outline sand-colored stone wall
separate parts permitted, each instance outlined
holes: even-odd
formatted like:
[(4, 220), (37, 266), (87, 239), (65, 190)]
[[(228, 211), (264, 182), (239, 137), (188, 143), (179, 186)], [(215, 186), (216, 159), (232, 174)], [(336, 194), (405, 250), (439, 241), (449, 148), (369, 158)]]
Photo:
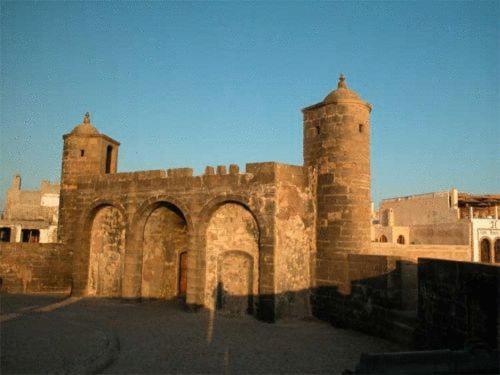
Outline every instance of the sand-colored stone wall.
[(431, 244), (454, 245), (470, 245), (471, 241), (471, 226), (469, 220), (460, 220), (452, 223), (446, 223), (427, 225), (415, 225), (410, 227), (410, 242), (413, 244)]
[(178, 294), (179, 260), (181, 252), (187, 251), (188, 242), (187, 233), (187, 225), (185, 220), (179, 212), (175, 212), (171, 207), (165, 206), (160, 206), (153, 211), (146, 221), (144, 233), (142, 277), (142, 297), (151, 298), (175, 298)]
[[(280, 183), (277, 187), (276, 235), (276, 280), (277, 308), (278, 316), (288, 316), (302, 317), (310, 315), (311, 263), (314, 259), (315, 247), (315, 212), (310, 200), (310, 188), (301, 188), (302, 184)], [(298, 178), (304, 178), (303, 172), (295, 167), (279, 166), (278, 171), (280, 176), (286, 175)], [(283, 178), (284, 182), (292, 178)]]
[[(259, 229), (255, 220), (251, 213), (244, 206), (234, 203), (227, 203), (220, 206), (211, 217), (207, 230), (205, 306), (211, 309), (215, 308), (218, 302), (220, 309), (234, 313), (244, 313), (248, 310), (255, 310), (254, 304), (257, 300), (259, 289), (258, 283), (259, 279)], [(252, 305), (248, 306), (248, 297), (255, 297), (251, 301)]]
[(396, 256), (405, 259), (415, 261), (419, 258), (429, 258), (444, 259), (460, 261), (470, 261), (472, 256), (471, 251), (471, 247), (468, 245), (402, 245), (387, 243), (372, 243), (370, 249), (362, 252), (366, 254), (389, 256)]
[[(394, 218), (394, 226), (406, 226), (449, 223), (455, 223), (459, 218), (459, 212), (458, 208), (454, 203), (450, 192), (437, 192), (435, 193), (425, 194), (391, 199), (383, 200), (380, 204), (379, 212), (381, 216), (387, 211), (392, 210)], [(382, 217), (381, 220), (384, 221)]]
[(72, 258), (71, 252), (62, 244), (20, 243), (0, 243), (0, 277), (2, 280), (2, 285), (1, 290), (11, 293), (28, 293), (69, 292), (71, 288)]
[[(245, 173), (240, 173), (236, 165), (229, 168), (208, 168), (203, 176), (193, 176), (192, 170), (187, 168), (143, 172), (107, 174), (75, 179), (70, 187), (63, 185), (63, 204), (61, 208), (61, 228), (68, 228), (60, 232), (62, 241), (76, 250), (73, 272), (75, 294), (85, 294), (89, 276), (89, 254), (91, 234), (91, 226), (95, 216), (103, 206), (113, 206), (122, 214), (125, 231), (125, 255), (122, 281), (121, 296), (127, 298), (138, 298), (143, 296), (143, 265), (149, 262), (147, 252), (148, 244), (160, 239), (155, 235), (148, 240), (148, 231), (158, 233), (161, 228), (155, 228), (148, 220), (156, 209), (163, 205), (175, 208), (186, 221), (187, 279), (186, 302), (191, 305), (205, 305), (207, 292), (214, 287), (207, 284), (207, 227), (218, 208), (230, 203), (245, 207), (251, 214), (260, 230), (258, 240), (258, 255), (252, 267), (257, 267), (258, 284), (258, 315), (264, 319), (274, 320), (276, 292), (276, 205), (278, 192), (277, 183), (287, 184), (303, 191), (307, 183), (301, 166), (285, 166), (278, 163), (256, 163), (247, 165)], [(169, 279), (168, 295), (172, 295), (177, 287), (176, 276)], [(171, 276), (179, 269), (172, 262), (163, 272)], [(223, 249), (238, 250), (231, 242), (231, 238), (227, 237)], [(243, 267), (246, 260), (234, 257), (234, 262)], [(293, 170), (293, 173), (279, 173), (280, 168)], [(302, 267), (311, 267), (307, 261)]]
[(91, 236), (87, 292), (88, 295), (93, 295), (113, 297), (121, 296), (121, 290), (124, 262), (125, 240), (125, 228), (122, 214), (115, 207), (109, 206), (105, 206), (98, 211), (92, 223)]

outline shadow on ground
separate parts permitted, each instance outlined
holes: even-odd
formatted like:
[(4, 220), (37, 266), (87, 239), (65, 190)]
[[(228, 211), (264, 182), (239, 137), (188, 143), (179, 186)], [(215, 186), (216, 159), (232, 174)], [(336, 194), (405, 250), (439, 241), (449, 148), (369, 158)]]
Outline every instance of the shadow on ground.
[[(2, 323), (2, 373), (80, 372), (88, 370), (109, 373), (328, 373), (340, 373), (346, 369), (353, 369), (363, 352), (388, 352), (402, 350), (398, 345), (353, 331), (336, 328), (327, 323), (311, 319), (280, 321), (274, 324), (263, 323), (250, 316), (230, 316), (207, 311), (187, 312), (177, 303), (172, 301), (146, 301), (139, 304), (110, 299), (94, 299), (86, 298), (48, 312), (28, 311), (16, 318)], [(33, 304), (32, 296), (23, 296), (27, 299), (21, 303), (18, 296), (14, 296), (18, 305)], [(2, 303), (12, 297), (3, 295)]]

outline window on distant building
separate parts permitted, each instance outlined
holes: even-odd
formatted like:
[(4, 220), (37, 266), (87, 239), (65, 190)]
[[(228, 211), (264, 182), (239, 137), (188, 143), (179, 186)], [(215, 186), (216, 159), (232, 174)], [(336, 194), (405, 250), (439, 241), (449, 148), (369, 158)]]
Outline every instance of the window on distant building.
[(379, 241), (379, 242), (386, 243), (388, 241), (386, 236), (385, 235), (381, 235)]
[(38, 243), (40, 238), (40, 231), (37, 229), (22, 229), (21, 234), (21, 238), (22, 242), (33, 243)]
[(500, 239), (497, 238), (495, 241), (495, 263), (500, 263)]
[(491, 261), (491, 247), (489, 239), (485, 238), (481, 240), (480, 245), (480, 261), (486, 263), (490, 263)]
[(399, 235), (397, 239), (397, 243), (400, 244), (405, 244), (405, 239), (403, 235)]
[(0, 242), (10, 242), (11, 234), (11, 228), (5, 227), (1, 228), (0, 229)]

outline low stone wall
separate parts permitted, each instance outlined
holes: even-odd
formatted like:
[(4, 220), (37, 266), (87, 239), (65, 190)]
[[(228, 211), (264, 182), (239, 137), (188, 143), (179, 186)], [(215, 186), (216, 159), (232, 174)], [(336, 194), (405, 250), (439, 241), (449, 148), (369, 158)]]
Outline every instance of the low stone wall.
[(378, 243), (372, 242), (370, 250), (363, 251), (364, 254), (391, 256), (395, 256), (407, 260), (416, 261), (420, 258), (427, 258), (444, 259), (460, 261), (470, 261), (472, 256), (471, 247), (467, 245), (403, 245), (387, 243)]
[(16, 293), (66, 292), (71, 290), (71, 270), (72, 262), (71, 255), (62, 244), (56, 243), (0, 243), (0, 276), (2, 283), (1, 292)]
[(408, 326), (408, 332), (402, 332), (396, 321), (395, 313), (402, 310), (408, 310), (410, 316), (416, 316), (416, 290), (417, 286), (416, 273), (416, 264), (396, 257), (358, 254), (351, 254), (343, 256), (336, 261), (338, 268), (344, 270), (339, 277), (337, 285), (321, 286), (312, 289), (312, 309), (315, 316), (321, 319), (330, 321), (334, 326), (356, 329), (367, 333), (412, 345), (413, 341), (412, 328)]
[(419, 291), (417, 346), (423, 349), (461, 349), (465, 347), (479, 345), (495, 349), (499, 349), (500, 277), (500, 266), (477, 263), (429, 259), (419, 259), (418, 267)]

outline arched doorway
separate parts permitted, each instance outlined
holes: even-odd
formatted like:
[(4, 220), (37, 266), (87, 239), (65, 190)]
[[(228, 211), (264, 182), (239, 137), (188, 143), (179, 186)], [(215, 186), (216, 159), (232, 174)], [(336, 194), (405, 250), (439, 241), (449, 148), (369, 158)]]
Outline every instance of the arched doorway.
[(498, 237), (495, 241), (495, 263), (500, 263), (500, 240)]
[(251, 212), (245, 207), (236, 203), (225, 203), (214, 212), (208, 224), (206, 235), (207, 240), (206, 255), (206, 305), (210, 308), (217, 308), (222, 311), (234, 314), (252, 313), (258, 292), (258, 279), (259, 235), (258, 226)]
[(400, 244), (405, 244), (405, 239), (403, 235), (399, 235), (397, 239), (397, 243)]
[(125, 224), (121, 212), (116, 208), (112, 206), (105, 206), (97, 211), (92, 224), (91, 230), (88, 279), (87, 290), (87, 295), (93, 295), (115, 297), (121, 295), (121, 284), (123, 272), (123, 267), (125, 236)]
[(385, 235), (381, 235), (379, 241), (379, 242), (384, 243), (386, 243), (388, 241), (386, 236)]
[(480, 243), (480, 261), (486, 263), (490, 263), (491, 261), (491, 247), (490, 242), (488, 238), (483, 238)]
[[(151, 298), (173, 298), (182, 293), (179, 289), (181, 285), (179, 279), (186, 276), (180, 274), (181, 268), (179, 262), (182, 260), (180, 256), (181, 252), (185, 251), (188, 242), (187, 229), (187, 223), (181, 211), (175, 206), (165, 202), (158, 204), (149, 215), (144, 226), (143, 243), (142, 276), (141, 293), (142, 297)], [(187, 252), (184, 259), (187, 263)]]

